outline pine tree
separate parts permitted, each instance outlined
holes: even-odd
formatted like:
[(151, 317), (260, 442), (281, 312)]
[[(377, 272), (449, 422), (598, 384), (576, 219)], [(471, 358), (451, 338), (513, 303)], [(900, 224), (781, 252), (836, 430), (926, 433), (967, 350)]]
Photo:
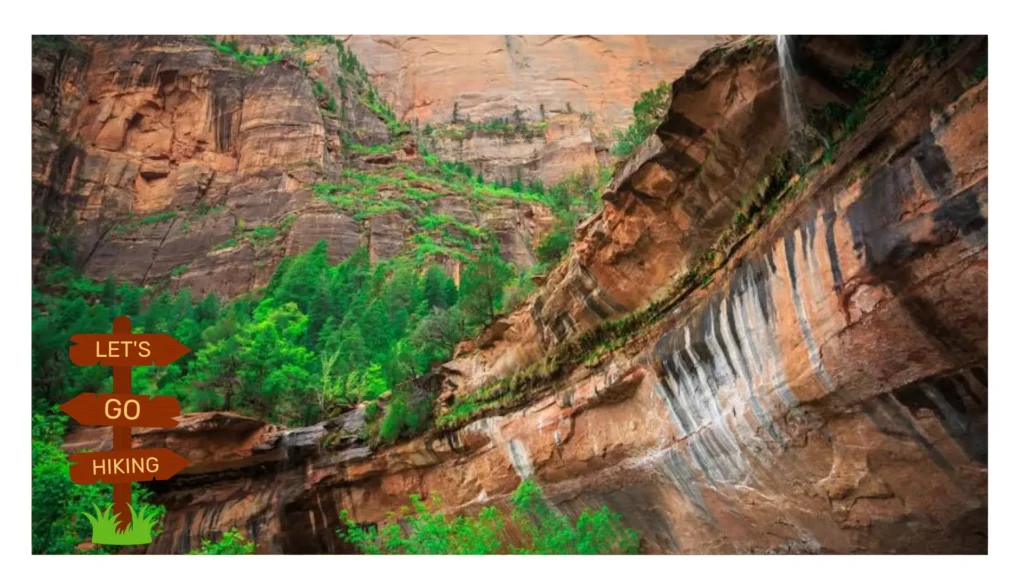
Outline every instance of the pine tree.
[(460, 288), (459, 304), (466, 316), (467, 323), (471, 326), (480, 326), (490, 321), (498, 312), (501, 306), (504, 286), (513, 276), (512, 268), (501, 258), (497, 242), (491, 241), (476, 261), (468, 265), (462, 277)]

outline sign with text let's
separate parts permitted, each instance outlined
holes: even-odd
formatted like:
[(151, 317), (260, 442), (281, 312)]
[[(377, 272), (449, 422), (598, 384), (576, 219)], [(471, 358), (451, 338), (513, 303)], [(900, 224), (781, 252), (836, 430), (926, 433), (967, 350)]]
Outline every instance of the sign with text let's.
[(78, 344), (70, 348), (71, 361), (78, 366), (90, 366), (99, 363), (104, 366), (145, 366), (150, 365), (167, 366), (191, 350), (169, 335), (162, 334), (78, 334), (71, 337), (71, 341)]
[(84, 366), (100, 365), (113, 367), (113, 394), (83, 393), (62, 405), (61, 409), (80, 424), (113, 427), (113, 451), (71, 454), (70, 476), (75, 484), (109, 483), (113, 485), (113, 508), (119, 530), (125, 530), (132, 521), (129, 505), (131, 498), (131, 482), (168, 479), (190, 465), (186, 459), (166, 448), (132, 450), (131, 427), (174, 428), (177, 424), (176, 417), (180, 415), (180, 404), (174, 397), (135, 395), (131, 393), (131, 367), (155, 365), (167, 366), (191, 350), (168, 334), (131, 334), (131, 320), (126, 316), (115, 317), (112, 334), (78, 334), (71, 337), (70, 358), (75, 365)]

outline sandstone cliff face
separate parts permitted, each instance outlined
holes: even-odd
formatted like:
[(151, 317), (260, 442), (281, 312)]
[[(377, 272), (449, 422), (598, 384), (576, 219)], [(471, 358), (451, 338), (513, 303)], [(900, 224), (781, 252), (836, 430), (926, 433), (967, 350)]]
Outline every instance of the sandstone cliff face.
[[(655, 136), (615, 176), (602, 212), (580, 226), (570, 257), (548, 276), (544, 286), (471, 350), (443, 367), (450, 402), (527, 369), (587, 329), (657, 302), (664, 312), (611, 349), (568, 365), (527, 401), (456, 428), (372, 453), (357, 441), (359, 410), (310, 428), (282, 430), (230, 414), (191, 415), (178, 430), (143, 433), (135, 442), (149, 446), (166, 445), (192, 458), (195, 466), (169, 482), (154, 484), (169, 511), (164, 530), (149, 552), (183, 551), (214, 531), (242, 525), (263, 552), (339, 552), (337, 511), (347, 508), (359, 522), (378, 522), (412, 492), (438, 492), (453, 512), (500, 501), (526, 476), (537, 478), (548, 500), (570, 514), (606, 503), (642, 534), (645, 551), (662, 553), (873, 552), (985, 553), (987, 546), (987, 80), (968, 80), (987, 55), (984, 39), (968, 38), (942, 59), (931, 58), (912, 39), (892, 59), (884, 97), (867, 108), (864, 122), (823, 161), (787, 183), (788, 198), (713, 259), (715, 266), (698, 288), (675, 294), (679, 278), (702, 262), (722, 232), (735, 224), (737, 210), (773, 159), (788, 149), (776, 55), (769, 39), (731, 44), (709, 52), (674, 85), (671, 111)], [(859, 98), (839, 81), (852, 67), (869, 63), (856, 39), (812, 38), (800, 43), (801, 95), (808, 108)], [(96, 438), (74, 438), (69, 449), (96, 445)], [(321, 440), (331, 433), (337, 442), (326, 449)]]
[(525, 183), (539, 181), (548, 187), (568, 177), (585, 172), (595, 173), (601, 166), (609, 163), (607, 144), (596, 140), (589, 121), (576, 114), (560, 114), (548, 118), (539, 134), (499, 134), (475, 133), (471, 130), (462, 137), (450, 137), (437, 132), (422, 139), (429, 144), (431, 151), (443, 160), (466, 162), (472, 166), (475, 172), (482, 173), (487, 180), (511, 182), (517, 179)]
[(643, 91), (653, 88), (660, 82), (680, 76), (707, 49), (729, 37), (721, 36), (614, 36), (564, 35), (560, 36), (350, 36), (345, 42), (369, 68), (376, 87), (393, 103), (396, 114), (419, 128), (450, 122), (455, 112), (461, 120), (480, 122), (511, 115), (518, 108), (527, 121), (549, 120), (549, 127), (540, 136), (512, 138), (471, 134), (463, 138), (436, 137), (429, 139), (440, 158), (467, 162), (491, 180), (541, 180), (546, 186), (584, 170), (594, 170), (607, 160), (607, 150), (615, 130), (629, 126), (633, 103)]
[(345, 42), (365, 64), (382, 94), (392, 102), (397, 116), (412, 122), (439, 124), (450, 120), (456, 101), (459, 115), (478, 121), (508, 115), (518, 106), (531, 119), (539, 119), (542, 103), (548, 113), (573, 111), (592, 113), (595, 130), (607, 133), (630, 123), (632, 106), (640, 92), (655, 87), (660, 81), (679, 77), (704, 51), (728, 37), (716, 36), (391, 36), (349, 36)]
[[(334, 178), (342, 168), (363, 163), (340, 154), (339, 127), (352, 130), (356, 143), (371, 145), (389, 139), (385, 124), (357, 100), (338, 111), (325, 110), (314, 89), (318, 81), (338, 101), (346, 100), (338, 84), (338, 53), (331, 44), (296, 48), (284, 37), (247, 38), (245, 48), (291, 50), (291, 59), (249, 69), (196, 37), (84, 37), (63, 49), (39, 49), (33, 60), (33, 224), (72, 233), (77, 239), (78, 259), (87, 274), (100, 280), (112, 275), (124, 281), (233, 296), (265, 283), (281, 256), (310, 248), (321, 237), (328, 241), (331, 258), (340, 259), (361, 245), (369, 245), (373, 257), (390, 257), (408, 247), (407, 240), (416, 230), (415, 215), (398, 211), (360, 220), (314, 197), (312, 184)], [(546, 229), (545, 208), (499, 201), (468, 222), (475, 225), (486, 219), (504, 223), (502, 252), (522, 266), (533, 263), (531, 247)], [(414, 148), (376, 161), (393, 165), (419, 161)], [(277, 231), (268, 242), (247, 241), (256, 229)], [(458, 193), (442, 188), (431, 192), (459, 201)], [(36, 255), (42, 251), (42, 238), (35, 238)], [(290, 62), (307, 61), (305, 71)]]

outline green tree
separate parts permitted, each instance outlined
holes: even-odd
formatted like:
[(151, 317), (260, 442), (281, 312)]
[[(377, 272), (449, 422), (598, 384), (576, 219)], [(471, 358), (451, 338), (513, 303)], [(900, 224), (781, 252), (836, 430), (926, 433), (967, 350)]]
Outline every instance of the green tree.
[(423, 276), (422, 283), (422, 290), (423, 296), (429, 307), (445, 309), (455, 304), (457, 297), (457, 293), (453, 280), (447, 276), (442, 268), (435, 264), (431, 264), (427, 269)]
[(393, 392), (386, 409), (380, 425), (379, 438), (383, 443), (391, 443), (398, 439), (402, 434), (411, 435), (421, 432), (430, 421), (432, 398), (423, 394), (418, 394), (407, 385), (397, 387)]
[(490, 321), (501, 309), (504, 286), (514, 275), (512, 268), (501, 258), (497, 244), (493, 241), (479, 256), (477, 260), (468, 265), (462, 276), (460, 286), (459, 304), (465, 315), (466, 322), (473, 327), (482, 325)]
[(552, 265), (558, 262), (568, 250), (572, 240), (572, 230), (565, 226), (556, 226), (552, 231), (543, 238), (537, 249), (537, 255), (541, 262), (547, 265)]
[(298, 310), (298, 306), (292, 301), (278, 307), (272, 299), (265, 299), (253, 314), (253, 322), (244, 327), (240, 336), (240, 364), (236, 372), (242, 391), (241, 401), (262, 417), (287, 422), (309, 424), (320, 415), (310, 408), (316, 405), (313, 398), (317, 389), (317, 378), (314, 372), (315, 356), (305, 345), (309, 318)]
[(671, 92), (671, 88), (666, 82), (661, 82), (657, 87), (642, 93), (640, 99), (634, 103), (633, 112), (633, 121), (624, 132), (616, 130), (615, 134), (617, 141), (610, 149), (613, 154), (619, 156), (626, 156), (653, 134), (658, 125), (663, 119), (668, 109)]
[(467, 335), (462, 311), (457, 308), (451, 308), (444, 310), (434, 310), (418, 324), (410, 337), (410, 341), (416, 352), (417, 372), (426, 373), (431, 365), (450, 359), (455, 345)]

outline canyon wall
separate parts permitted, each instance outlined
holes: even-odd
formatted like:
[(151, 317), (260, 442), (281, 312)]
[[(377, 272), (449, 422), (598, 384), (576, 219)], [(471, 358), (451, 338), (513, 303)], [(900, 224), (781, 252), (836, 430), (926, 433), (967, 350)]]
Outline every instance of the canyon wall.
[[(331, 260), (342, 259), (364, 244), (376, 260), (409, 251), (409, 238), (418, 231), (417, 211), (443, 212), (474, 226), (485, 226), (497, 233), (504, 257), (523, 267), (533, 263), (532, 249), (552, 219), (545, 206), (502, 200), (476, 203), (441, 183), (410, 178), (399, 164), (423, 168), (415, 146), (405, 142), (396, 153), (353, 157), (344, 153), (340, 140), (342, 126), (355, 135), (355, 144), (373, 145), (390, 139), (383, 120), (341, 88), (338, 48), (332, 44), (292, 45), (286, 37), (247, 37), (238, 49), (272, 49), (288, 55), (285, 60), (249, 67), (199, 37), (69, 37), (62, 46), (33, 50), (33, 251), (35, 263), (46, 250), (48, 233), (65, 232), (77, 238), (77, 261), (87, 275), (102, 280), (111, 275), (123, 281), (232, 297), (266, 283), (280, 258), (311, 248), (318, 239), (326, 239)], [(366, 216), (333, 206), (313, 193), (313, 184), (333, 181), (345, 167), (378, 172), (398, 183), (376, 191), (381, 199), (413, 187), (438, 198), (428, 207), (409, 201), (410, 208), (376, 211)], [(326, 107), (317, 87), (336, 102), (348, 102), (339, 109)]]
[(392, 103), (397, 116), (419, 128), (452, 122), (454, 114), (463, 121), (482, 122), (501, 117), (511, 118), (517, 108), (527, 122), (547, 121), (548, 126), (535, 135), (512, 137), (483, 134), (457, 138), (432, 137), (432, 149), (442, 158), (467, 162), (491, 180), (541, 180), (546, 186), (586, 169), (593, 171), (608, 161), (607, 152), (616, 130), (624, 130), (632, 121), (632, 107), (642, 91), (653, 89), (659, 82), (678, 77), (707, 49), (731, 37), (715, 36), (508, 35), (504, 36), (368, 36), (347, 36), (346, 45), (362, 59), (379, 91)]
[[(861, 38), (801, 38), (797, 48), (801, 101), (809, 112), (840, 103), (864, 116), (834, 144), (817, 146), (803, 165), (795, 165), (783, 114), (777, 54), (771, 38), (738, 41), (711, 49), (673, 85), (671, 109), (655, 135), (616, 171), (602, 211), (580, 225), (570, 253), (532, 296), (436, 372), (445, 384), (438, 411), (477, 399), (494, 399), (468, 421), (375, 451), (360, 442), (362, 408), (311, 427), (289, 430), (226, 412), (187, 415), (178, 429), (137, 433), (136, 446), (168, 446), (194, 463), (175, 479), (152, 484), (168, 511), (162, 535), (147, 549), (151, 553), (183, 552), (217, 531), (240, 526), (264, 553), (345, 552), (335, 533), (342, 508), (361, 523), (378, 523), (412, 493), (438, 492), (451, 513), (502, 503), (523, 478), (536, 478), (549, 502), (569, 514), (606, 504), (642, 535), (644, 551), (654, 553), (986, 553), (987, 544), (987, 79), (976, 74), (988, 58), (985, 38), (961, 38), (937, 56), (920, 38), (908, 39), (888, 61), (875, 98), (844, 81), (852, 71), (877, 66)], [(68, 450), (104, 446), (105, 435), (82, 429), (68, 439)]]

